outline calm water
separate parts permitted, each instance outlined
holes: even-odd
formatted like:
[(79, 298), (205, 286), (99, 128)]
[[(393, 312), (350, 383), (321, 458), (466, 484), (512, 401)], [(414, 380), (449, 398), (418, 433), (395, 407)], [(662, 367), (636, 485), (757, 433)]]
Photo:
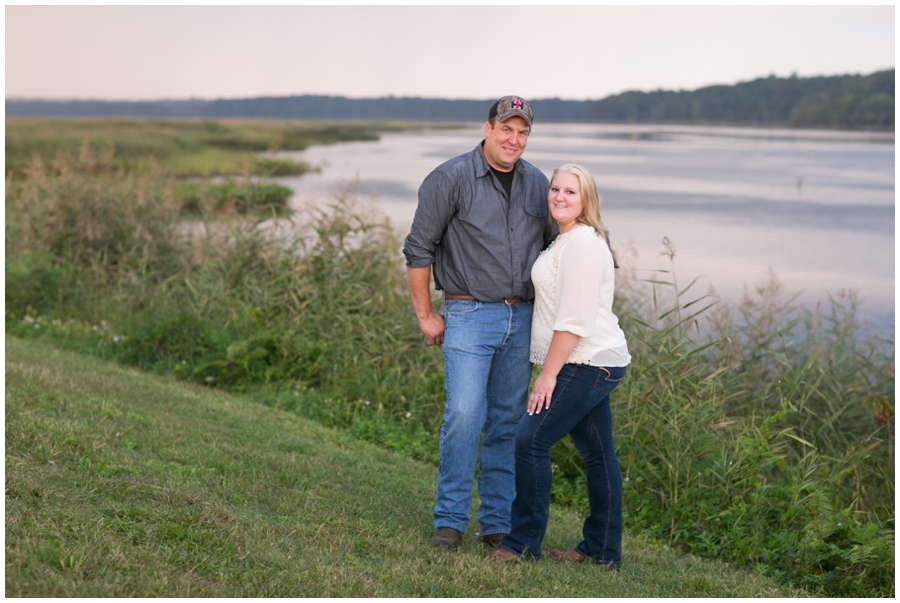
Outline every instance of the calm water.
[[(773, 271), (790, 294), (802, 292), (801, 301), (811, 304), (849, 288), (858, 291), (861, 311), (878, 330), (893, 331), (895, 255), (894, 238), (894, 134), (875, 134), (671, 126), (622, 126), (537, 123), (523, 157), (550, 176), (554, 168), (566, 162), (582, 163), (595, 175), (602, 198), (602, 213), (616, 247), (635, 252), (634, 266), (643, 270), (667, 269), (669, 259), (660, 257), (662, 236), (668, 236), (676, 247), (676, 268), (681, 284), (702, 274), (700, 292), (712, 286), (719, 296), (735, 299)], [(371, 197), (403, 233), (407, 232), (415, 207), (417, 189), (424, 177), (442, 161), (472, 149), (482, 138), (480, 125), (464, 129), (383, 135), (379, 142), (346, 143), (281, 154), (322, 166), (322, 174), (277, 179), (295, 190), (297, 201), (314, 200), (353, 184), (359, 196)]]

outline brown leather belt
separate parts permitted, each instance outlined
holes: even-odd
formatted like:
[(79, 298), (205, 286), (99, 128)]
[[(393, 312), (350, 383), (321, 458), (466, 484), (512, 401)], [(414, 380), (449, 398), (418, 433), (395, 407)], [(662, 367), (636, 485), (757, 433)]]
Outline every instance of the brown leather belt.
[[(445, 299), (457, 300), (478, 301), (473, 297), (469, 295), (453, 294), (445, 293), (444, 295)], [(504, 299), (502, 303), (511, 304), (520, 303), (526, 301), (520, 298), (512, 298), (510, 299)]]

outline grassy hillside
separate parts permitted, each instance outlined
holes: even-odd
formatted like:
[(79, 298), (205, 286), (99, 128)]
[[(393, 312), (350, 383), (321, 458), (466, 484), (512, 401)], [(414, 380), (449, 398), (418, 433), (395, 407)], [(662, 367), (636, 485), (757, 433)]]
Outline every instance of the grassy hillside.
[[(599, 597), (709, 596), (716, 597), (793, 596), (800, 594), (757, 575), (678, 553), (647, 538), (625, 534), (625, 565), (619, 572), (602, 572), (591, 566), (559, 566), (549, 561), (501, 567), (483, 560), (480, 546), (469, 536), (459, 552), (446, 553), (429, 548), (435, 469), (285, 412), (261, 406), (246, 399), (59, 350), (39, 342), (6, 337), (6, 597), (163, 596), (256, 596)], [(553, 548), (571, 547), (579, 534), (580, 517), (569, 509), (553, 508), (546, 544)]]

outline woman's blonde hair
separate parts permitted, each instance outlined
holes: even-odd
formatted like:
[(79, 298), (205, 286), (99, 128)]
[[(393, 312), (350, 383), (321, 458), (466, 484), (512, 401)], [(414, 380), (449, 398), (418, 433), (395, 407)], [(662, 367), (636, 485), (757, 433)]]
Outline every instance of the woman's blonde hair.
[[(610, 244), (609, 232), (601, 220), (600, 209), (600, 197), (593, 177), (585, 167), (577, 164), (566, 164), (554, 170), (553, 177), (560, 173), (572, 174), (578, 178), (583, 206), (582, 212), (576, 221), (590, 226), (606, 241), (612, 255), (615, 269), (619, 267), (616, 256)], [(555, 229), (558, 229), (558, 224), (551, 216), (550, 220)]]

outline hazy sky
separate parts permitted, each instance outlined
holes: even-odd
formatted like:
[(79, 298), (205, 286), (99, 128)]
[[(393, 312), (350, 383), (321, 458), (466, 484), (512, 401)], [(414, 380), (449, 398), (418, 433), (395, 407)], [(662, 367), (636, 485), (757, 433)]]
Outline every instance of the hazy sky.
[(482, 99), (513, 93), (529, 98), (597, 99), (627, 90), (690, 89), (712, 84), (728, 84), (773, 74), (806, 76), (863, 73), (894, 67), (895, 8), (891, 5), (873, 6), (713, 7), (511, 6), (279, 6), (257, 7), (225, 6), (6, 6), (6, 98), (87, 99), (233, 98), (272, 95), (326, 94), (365, 97), (390, 95)]

